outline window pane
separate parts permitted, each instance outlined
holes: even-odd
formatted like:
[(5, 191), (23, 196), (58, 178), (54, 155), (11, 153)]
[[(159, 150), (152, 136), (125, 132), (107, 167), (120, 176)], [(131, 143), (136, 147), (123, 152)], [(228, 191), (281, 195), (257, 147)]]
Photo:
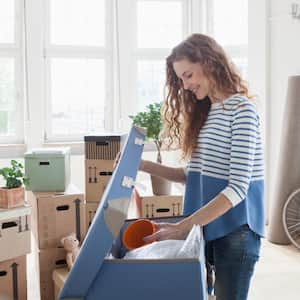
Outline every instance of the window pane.
[(100, 46), (103, 46), (105, 42), (105, 0), (51, 0), (50, 7), (50, 43), (54, 44), (71, 45)]
[(213, 19), (214, 36), (218, 42), (224, 46), (233, 45), (237, 45), (248, 44), (248, 0), (214, 0), (213, 4), (214, 6), (214, 21)]
[(233, 60), (241, 75), (243, 79), (247, 79), (248, 75), (248, 58), (246, 57), (242, 57), (240, 58), (233, 58)]
[(177, 1), (138, 1), (137, 6), (137, 46), (140, 48), (172, 48), (182, 40), (183, 32), (182, 9), (182, 3)]
[(15, 9), (14, 2), (16, 1), (10, 0), (1, 0), (0, 3), (0, 43), (14, 43), (14, 39), (15, 19)]
[(51, 60), (51, 106), (52, 114), (51, 119), (52, 135), (76, 135), (88, 133), (94, 131), (103, 131), (104, 125), (105, 73), (105, 64), (103, 60), (97, 59), (73, 59), (57, 58)]
[(138, 111), (144, 111), (147, 105), (151, 103), (163, 101), (163, 92), (165, 81), (165, 61), (151, 61), (138, 61), (138, 70), (137, 74), (138, 84)]
[(5, 136), (12, 135), (16, 134), (16, 112), (15, 85), (14, 58), (0, 58), (0, 135)]

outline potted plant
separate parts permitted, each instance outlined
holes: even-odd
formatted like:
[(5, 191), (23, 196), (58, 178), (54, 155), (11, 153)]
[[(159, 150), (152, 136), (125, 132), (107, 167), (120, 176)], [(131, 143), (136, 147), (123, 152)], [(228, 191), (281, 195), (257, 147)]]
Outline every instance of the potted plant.
[[(147, 129), (146, 140), (149, 141), (153, 141), (156, 146), (157, 150), (157, 162), (162, 163), (161, 149), (162, 145), (162, 140), (160, 134), (162, 127), (161, 113), (162, 103), (154, 103), (147, 106), (147, 110), (144, 112), (140, 112), (135, 115), (129, 117), (133, 120), (133, 124)], [(153, 194), (156, 195), (166, 195), (170, 194), (171, 183), (163, 178), (151, 175)]]
[(0, 169), (0, 173), (4, 178), (6, 183), (5, 186), (0, 188), (0, 208), (10, 208), (23, 205), (24, 203), (24, 185), (26, 186), (29, 182), (29, 178), (24, 175), (23, 169), (24, 169), (23, 165), (15, 160), (10, 161), (11, 166)]

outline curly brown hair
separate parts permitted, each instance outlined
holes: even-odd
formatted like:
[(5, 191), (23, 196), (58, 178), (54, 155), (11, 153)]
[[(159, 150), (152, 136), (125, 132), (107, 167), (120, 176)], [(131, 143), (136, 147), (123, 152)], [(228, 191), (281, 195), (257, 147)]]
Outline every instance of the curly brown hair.
[(185, 59), (192, 63), (198, 63), (202, 66), (203, 72), (210, 82), (213, 92), (213, 96), (216, 91), (229, 96), (237, 93), (250, 98), (246, 82), (242, 79), (233, 63), (228, 58), (222, 47), (212, 38), (203, 34), (193, 34), (174, 48), (166, 61), (166, 82), (165, 87), (166, 97), (162, 114), (164, 119), (164, 126), (163, 135), (169, 137), (168, 147), (174, 145), (179, 146), (182, 151), (182, 157), (186, 159), (191, 157), (192, 153), (196, 146), (199, 132), (206, 120), (211, 106), (211, 102), (208, 96), (200, 101), (195, 96), (191, 91), (184, 89), (182, 80), (178, 78), (174, 70), (173, 63)]

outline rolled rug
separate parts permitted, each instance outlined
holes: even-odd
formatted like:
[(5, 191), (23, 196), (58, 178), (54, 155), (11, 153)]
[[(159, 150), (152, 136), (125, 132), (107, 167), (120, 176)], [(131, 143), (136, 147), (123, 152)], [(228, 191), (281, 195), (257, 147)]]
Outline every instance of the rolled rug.
[(284, 230), (282, 219), (283, 208), (290, 194), (297, 189), (300, 188), (300, 75), (296, 76), (290, 76), (288, 82), (287, 96), (283, 120), (284, 120), (281, 139), (278, 169), (274, 197), (271, 201), (270, 206), (270, 210), (269, 229), (267, 235), (268, 240), (274, 243), (285, 244), (289, 244), (290, 242)]

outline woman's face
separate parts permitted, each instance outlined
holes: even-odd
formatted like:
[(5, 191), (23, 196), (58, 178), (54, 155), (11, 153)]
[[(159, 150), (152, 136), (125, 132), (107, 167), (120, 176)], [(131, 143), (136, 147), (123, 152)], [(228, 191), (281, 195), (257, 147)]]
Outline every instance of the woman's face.
[(206, 76), (204, 75), (202, 66), (198, 63), (192, 63), (186, 59), (182, 59), (173, 63), (173, 67), (177, 77), (181, 79), (183, 84), (183, 88), (186, 90), (190, 90), (196, 97), (199, 100), (203, 99), (210, 94), (211, 90), (210, 86), (210, 82)]

